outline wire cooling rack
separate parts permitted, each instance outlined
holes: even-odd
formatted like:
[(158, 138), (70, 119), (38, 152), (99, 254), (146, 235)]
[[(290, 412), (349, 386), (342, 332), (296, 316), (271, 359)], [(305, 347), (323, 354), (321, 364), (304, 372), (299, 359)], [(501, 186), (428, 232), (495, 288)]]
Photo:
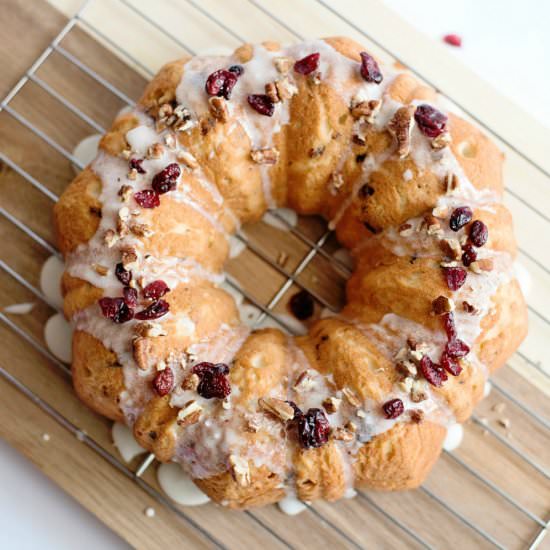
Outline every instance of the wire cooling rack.
[[(326, 0), (299, 0), (277, 3), (237, 0), (221, 5), (215, 1), (133, 2), (126, 0), (89, 0), (72, 16), (0, 104), (0, 120), (7, 131), (25, 134), (20, 144), (0, 142), (1, 175), (0, 234), (4, 242), (0, 258), (0, 285), (6, 288), (1, 300), (33, 296), (41, 307), (30, 323), (0, 311), (6, 344), (0, 366), (1, 376), (161, 505), (170, 508), (190, 531), (196, 531), (209, 547), (311, 548), (333, 545), (339, 548), (538, 548), (548, 543), (550, 500), (550, 429), (548, 397), (550, 370), (542, 362), (550, 328), (548, 316), (550, 273), (547, 238), (549, 173), (525, 148), (519, 148), (462, 105), (458, 106), (501, 144), (508, 154), (513, 173), (528, 176), (533, 187), (528, 190), (507, 178), (506, 200), (515, 215), (520, 246), (519, 258), (531, 274), (534, 298), (529, 298), (530, 335), (518, 352), (492, 380), (492, 391), (466, 426), (465, 442), (458, 450), (445, 453), (424, 486), (410, 493), (388, 494), (360, 491), (355, 499), (336, 504), (314, 503), (300, 516), (290, 519), (271, 507), (235, 515), (212, 506), (182, 509), (160, 493), (152, 472), (155, 461), (151, 454), (138, 463), (122, 464), (112, 446), (105, 444), (106, 422), (91, 416), (100, 429), (80, 425), (78, 413), (47, 397), (37, 363), (32, 379), (17, 364), (18, 349), (33, 348), (47, 365), (70, 378), (70, 369), (46, 349), (41, 334), (45, 319), (58, 309), (37, 287), (40, 262), (49, 255), (59, 255), (43, 219), (70, 179), (70, 164), (82, 170), (82, 164), (71, 152), (79, 139), (91, 133), (103, 133), (118, 108), (134, 104), (145, 81), (153, 75), (162, 62), (215, 45), (234, 47), (243, 42), (273, 39), (285, 42), (319, 35), (346, 34), (357, 38), (386, 60), (397, 59), (389, 49), (369, 35), (368, 27)], [(273, 214), (286, 229), (285, 233), (261, 222), (237, 235), (246, 248), (238, 260), (229, 263), (228, 283), (258, 310), (257, 325), (268, 318), (290, 332), (294, 328), (284, 315), (287, 300), (297, 288), (307, 289), (318, 302), (317, 308), (339, 309), (349, 268), (333, 254), (338, 246), (325, 224), (316, 218), (300, 219), (296, 227), (278, 214)], [(224, 522), (249, 534), (247, 541), (220, 533)], [(537, 231), (537, 243), (530, 237)]]

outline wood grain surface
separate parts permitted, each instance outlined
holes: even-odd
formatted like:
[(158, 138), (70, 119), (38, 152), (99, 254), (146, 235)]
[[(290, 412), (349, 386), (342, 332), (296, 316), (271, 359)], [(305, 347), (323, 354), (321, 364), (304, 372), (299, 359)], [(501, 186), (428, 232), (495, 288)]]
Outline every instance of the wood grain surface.
[[(492, 544), (463, 522), (472, 522), (506, 548), (527, 548), (541, 528), (517, 506), (546, 522), (550, 513), (550, 459), (548, 350), (550, 298), (549, 178), (501, 141), (508, 158), (506, 170), (506, 202), (512, 210), (521, 250), (519, 259), (531, 274), (530, 333), (522, 348), (494, 378), (497, 385), (467, 425), (464, 443), (454, 454), (444, 453), (423, 489), (403, 494), (361, 493), (354, 499), (332, 504), (317, 502), (296, 518), (285, 516), (274, 506), (245, 513), (230, 512), (210, 504), (196, 508), (182, 508), (165, 499), (158, 488), (153, 464), (138, 481), (133, 475), (142, 458), (124, 466), (111, 441), (109, 422), (86, 409), (74, 396), (68, 372), (44, 353), (43, 326), (55, 311), (31, 292), (39, 286), (40, 267), (55, 245), (51, 224), (52, 201), (75, 175), (70, 161), (21, 123), (27, 121), (69, 153), (81, 139), (97, 131), (35, 82), (29, 81), (9, 104), (20, 120), (5, 110), (0, 113), (0, 152), (43, 184), (50, 196), (39, 190), (3, 161), (0, 172), (0, 368), (7, 374), (0, 378), (0, 433), (59, 485), (136, 548), (182, 547), (273, 548), (415, 548), (423, 546), (406, 531), (417, 533), (427, 544), (440, 548), (491, 548)], [(82, 15), (83, 20), (61, 41), (62, 48), (134, 101), (140, 94), (149, 72), (186, 51), (164, 34), (170, 31), (193, 50), (239, 44), (236, 37), (222, 29), (188, 2), (138, 2), (132, 3), (163, 24), (159, 31), (123, 3), (115, 0), (93, 0)], [(337, 5), (361, 29), (368, 29), (445, 91), (450, 91), (506, 139), (549, 168), (550, 156), (540, 154), (541, 142), (550, 143), (549, 134), (481, 82), (467, 86), (468, 72), (373, 0), (363, 4), (370, 16), (351, 14), (349, 1)], [(250, 247), (227, 267), (230, 274), (259, 304), (268, 304), (311, 249), (302, 236), (261, 223), (245, 230)], [(6, 0), (0, 11), (0, 56), (3, 61), (0, 89), (3, 98), (66, 23), (66, 16), (43, 1)], [(35, 73), (37, 78), (104, 128), (126, 103), (55, 50)], [(223, 3), (206, 0), (199, 6), (219, 18), (237, 35), (255, 41), (271, 38), (287, 41), (296, 37), (253, 4), (240, 0)], [(370, 44), (360, 33), (314, 0), (278, 1), (275, 15), (303, 36), (346, 34)], [(339, 246), (331, 237), (295, 280), (313, 290), (320, 299), (316, 311), (327, 305), (337, 308), (342, 302), (345, 274), (328, 259)], [(313, 242), (326, 232), (319, 219), (300, 219), (297, 230)], [(24, 302), (36, 303), (31, 315), (6, 315), (1, 310), (7, 305)], [(287, 301), (298, 285), (292, 284), (275, 307), (275, 313), (285, 313)], [(143, 64), (146, 70), (112, 49), (115, 42)], [(143, 512), (148, 505), (157, 509), (155, 518), (147, 518)], [(31, 230), (42, 243), (17, 226), (18, 221)], [(70, 2), (56, 0), (58, 6), (68, 11)], [(90, 28), (90, 24), (109, 38), (107, 42)], [(289, 256), (283, 266), (276, 264), (282, 254)], [(539, 548), (550, 548), (548, 536)], [(274, 10), (274, 2), (260, 5)], [(13, 276), (15, 271), (28, 285)]]

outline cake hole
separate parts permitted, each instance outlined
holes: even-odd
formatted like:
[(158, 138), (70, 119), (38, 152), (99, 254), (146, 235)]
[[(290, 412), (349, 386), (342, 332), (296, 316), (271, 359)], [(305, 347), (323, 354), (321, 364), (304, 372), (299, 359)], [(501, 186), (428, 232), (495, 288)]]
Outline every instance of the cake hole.
[(475, 158), (477, 155), (477, 146), (473, 143), (469, 141), (464, 141), (458, 144), (458, 150), (460, 155), (466, 158)]

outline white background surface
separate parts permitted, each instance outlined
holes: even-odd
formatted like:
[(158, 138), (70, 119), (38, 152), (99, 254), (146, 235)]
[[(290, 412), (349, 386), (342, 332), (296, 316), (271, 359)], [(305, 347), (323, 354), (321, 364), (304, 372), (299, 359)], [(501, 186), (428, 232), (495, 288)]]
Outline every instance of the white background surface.
[[(483, 78), (489, 81), (501, 92), (520, 104), (541, 122), (550, 127), (550, 73), (549, 69), (550, 37), (547, 26), (550, 19), (550, 3), (537, 0), (505, 0), (385, 0), (393, 8), (412, 24), (436, 40), (449, 32), (463, 36), (463, 48), (448, 48)], [(39, 549), (112, 549), (127, 548), (126, 544), (49, 480), (29, 462), (0, 440), (0, 547), (16, 550)]]

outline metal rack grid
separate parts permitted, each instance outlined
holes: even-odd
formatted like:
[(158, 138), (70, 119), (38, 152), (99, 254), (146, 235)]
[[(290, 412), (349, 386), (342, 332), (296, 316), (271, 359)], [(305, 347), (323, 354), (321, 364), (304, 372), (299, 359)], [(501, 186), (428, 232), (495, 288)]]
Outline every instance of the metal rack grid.
[[(82, 164), (65, 148), (12, 107), (13, 101), (27, 84), (32, 82), (97, 132), (104, 133), (103, 126), (42, 80), (36, 73), (55, 52), (126, 104), (133, 105), (133, 100), (76, 56), (62, 46), (63, 40), (76, 28), (83, 29), (111, 48), (143, 75), (150, 77), (155, 73), (86, 18), (86, 11), (96, 0), (88, 0), (66, 24), (50, 44), (31, 66), (0, 104), (0, 109), (42, 140), (68, 161), (82, 169)], [(315, 258), (319, 257), (332, 264), (340, 274), (349, 275), (349, 269), (329, 253), (326, 247), (332, 233), (326, 230), (317, 238), (313, 239), (298, 227), (291, 226), (285, 219), (275, 214), (281, 223), (286, 224), (291, 234), (308, 247), (308, 251), (291, 271), (281, 266), (243, 233), (238, 236), (251, 252), (286, 279), (270, 300), (264, 304), (240, 286), (231, 276), (227, 282), (262, 312), (256, 322), (260, 323), (269, 316), (283, 328), (292, 332), (292, 328), (273, 311), (293, 285), (306, 289), (325, 307), (334, 309), (334, 304), (304, 282), (300, 277)], [(223, 542), (214, 536), (182, 509), (176, 506), (142, 478), (154, 461), (153, 455), (148, 455), (133, 472), (4, 368), (0, 365), (0, 374), (67, 429), (73, 433), (116, 468), (135, 481), (139, 486), (160, 503), (169, 507), (193, 528), (198, 530), (217, 547), (224, 547)], [(549, 529), (549, 520), (537, 514), (454, 452), (445, 453), (457, 467), (461, 468), (481, 483), (486, 490), (494, 493), (532, 521), (536, 528), (532, 539), (525, 547), (533, 550), (540, 545)], [(489, 532), (431, 489), (422, 486), (419, 491), (490, 545), (499, 548), (507, 548), (494, 534)], [(484, 418), (474, 415), (473, 422), (548, 481), (550, 474), (545, 466), (488, 424)], [(407, 537), (426, 549), (435, 547), (425, 537), (388, 511), (368, 494), (360, 491), (358, 497), (389, 521)], [(69, 377), (70, 369), (51, 354), (43, 345), (0, 311), (0, 321)], [(550, 432), (550, 421), (533, 410), (525, 400), (493, 380), (493, 388), (527, 416), (530, 421)], [(154, 19), (127, 0), (117, 0), (135, 15), (179, 46), (186, 53), (195, 54), (195, 49), (167, 31)], [(0, 151), (0, 160), (51, 201), (57, 201), (57, 195), (4, 153)], [(0, 215), (51, 254), (60, 255), (50, 243), (1, 206)], [(211, 12), (193, 0), (185, 0), (192, 8), (239, 42), (246, 42), (246, 38), (233, 30)], [(312, 505), (307, 507), (322, 522), (338, 533), (345, 546), (363, 548), (362, 544)], [(0, 269), (53, 309), (57, 309), (40, 291), (1, 259)], [(254, 0), (248, 1), (253, 7), (299, 40), (303, 36), (268, 8)], [(316, 0), (320, 8), (329, 11), (347, 25), (362, 34), (367, 41), (374, 42), (366, 31), (344, 16), (323, 0)], [(293, 546), (254, 512), (246, 512), (251, 520), (286, 547)], [(550, 374), (537, 362), (522, 352), (517, 352), (523, 361), (540, 375), (550, 380)], [(550, 175), (524, 152), (516, 149), (500, 136), (494, 135), (546, 177)], [(509, 188), (508, 192), (546, 222), (550, 220), (543, 212)], [(550, 321), (530, 302), (529, 312), (540, 319), (549, 335)], [(550, 277), (550, 270), (527, 250), (519, 250)], [(394, 57), (383, 45), (378, 43), (390, 56)]]

